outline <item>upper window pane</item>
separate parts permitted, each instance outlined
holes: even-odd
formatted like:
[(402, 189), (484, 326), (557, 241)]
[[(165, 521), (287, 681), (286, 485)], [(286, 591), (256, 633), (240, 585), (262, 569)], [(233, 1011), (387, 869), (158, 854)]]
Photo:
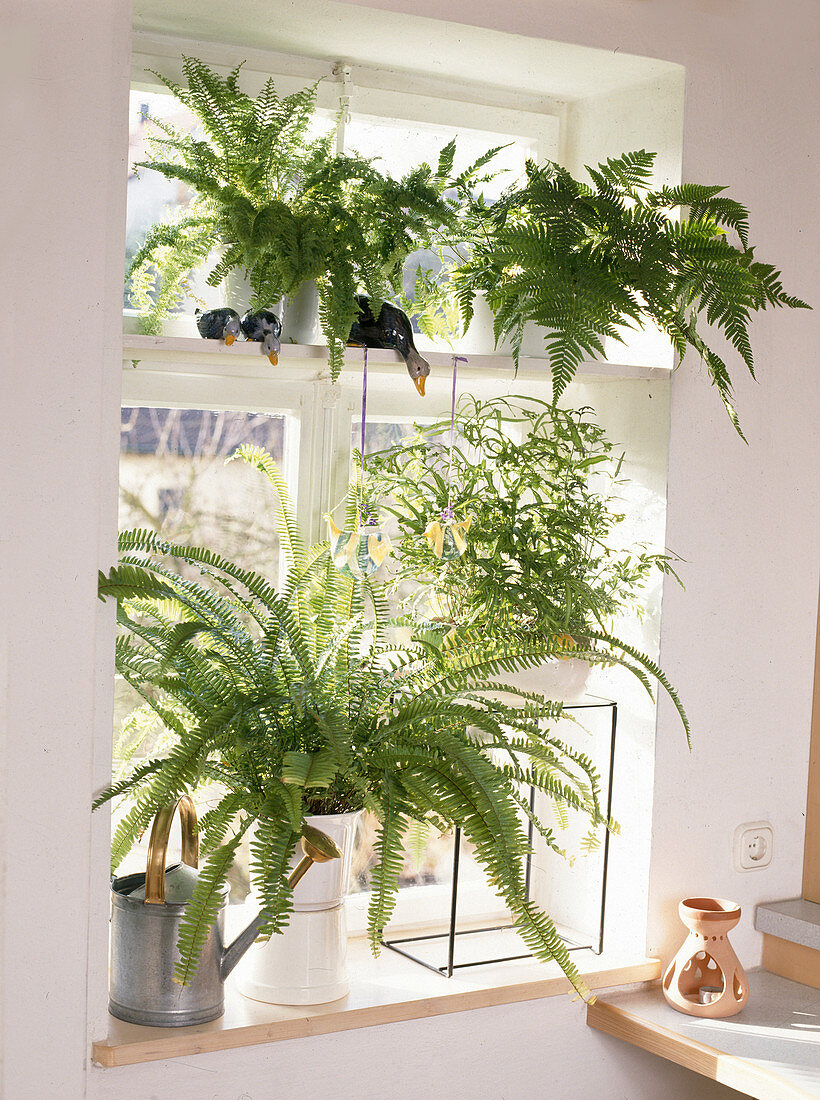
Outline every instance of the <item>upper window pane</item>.
[[(171, 542), (204, 547), (275, 582), (279, 571), (279, 547), (270, 485), (260, 472), (242, 461), (225, 462), (243, 442), (264, 447), (283, 469), (289, 420), (285, 416), (226, 410), (209, 410), (134, 406), (121, 409), (119, 529), (137, 527), (153, 529)], [(168, 748), (168, 736), (140, 697), (118, 676), (115, 687), (115, 771)], [(248, 891), (247, 848), (245, 844), (230, 875), (234, 902), (240, 902)], [(147, 838), (130, 853), (119, 873), (144, 869)], [(196, 798), (201, 811), (208, 808), (218, 792), (210, 786), (199, 791)], [(198, 568), (176, 561), (176, 569), (198, 580)], [(124, 803), (114, 813), (113, 827), (127, 807)]]
[[(157, 130), (150, 122), (150, 118), (159, 118), (169, 123), (181, 132), (199, 133), (195, 118), (185, 106), (169, 94), (132, 91), (130, 95), (129, 116), (129, 151), (126, 228), (126, 268), (143, 242), (150, 227), (162, 219), (167, 212), (174, 212), (186, 209), (192, 198), (191, 192), (183, 183), (167, 179), (160, 173), (146, 169), (135, 169), (134, 165), (149, 158), (148, 141)], [(126, 292), (124, 306), (132, 307), (130, 295)]]
[(404, 176), (424, 161), (435, 168), (441, 149), (455, 137), (456, 141), (455, 172), (463, 170), (494, 146), (505, 146), (494, 159), (489, 170), (499, 174), (481, 188), (487, 200), (497, 198), (501, 191), (523, 175), (526, 158), (534, 153), (534, 142), (519, 136), (460, 127), (444, 126), (396, 119), (355, 115), (345, 126), (345, 143), (348, 148), (366, 157), (376, 158), (379, 169), (395, 177)]

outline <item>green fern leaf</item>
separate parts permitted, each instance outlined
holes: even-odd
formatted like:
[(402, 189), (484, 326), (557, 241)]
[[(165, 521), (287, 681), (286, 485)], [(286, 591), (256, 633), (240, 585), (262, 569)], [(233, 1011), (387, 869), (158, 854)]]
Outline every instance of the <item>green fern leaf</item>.
[(233, 863), (235, 853), (241, 839), (243, 830), (239, 831), (234, 837), (214, 850), (208, 857), (200, 871), (193, 893), (185, 908), (179, 925), (178, 944), (179, 959), (174, 967), (173, 980), (181, 985), (188, 985), (194, 977), (202, 950), (224, 902), (226, 876)]

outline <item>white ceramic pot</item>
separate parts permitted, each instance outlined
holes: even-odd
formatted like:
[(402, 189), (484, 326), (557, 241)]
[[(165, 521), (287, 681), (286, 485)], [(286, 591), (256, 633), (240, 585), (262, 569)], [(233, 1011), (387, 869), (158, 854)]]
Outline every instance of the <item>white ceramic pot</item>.
[[(361, 810), (343, 814), (308, 817), (308, 823), (330, 836), (342, 850), (343, 858), (313, 865), (294, 889), (294, 911), (285, 930), (265, 941), (255, 943), (238, 969), (239, 991), (249, 998), (267, 1003), (290, 1005), (322, 1004), (344, 997), (350, 991), (346, 963), (347, 935), (344, 896), (348, 888), (355, 833)], [(301, 857), (300, 849), (291, 862), (294, 868)]]
[(456, 343), (456, 350), (462, 354), (509, 355), (512, 351), (512, 345), (505, 338), (495, 347), (493, 314), (483, 294), (477, 293), (473, 302), (473, 317), (466, 332), (462, 333)]
[(181, 337), (197, 339), (201, 339), (196, 323), (196, 318), (193, 313), (193, 306), (192, 313), (171, 314), (162, 321), (162, 335), (169, 337)]
[(551, 658), (532, 668), (520, 669), (508, 676), (506, 681), (523, 690), (537, 692), (549, 699), (566, 703), (577, 702), (585, 693), (592, 667), (588, 662), (574, 658), (557, 659)]
[(521, 358), (528, 357), (549, 361), (549, 356), (545, 346), (546, 330), (538, 326), (534, 322), (528, 321), (524, 325), (522, 342), (520, 352)]
[(326, 340), (319, 321), (319, 309), (318, 289), (314, 280), (303, 284), (293, 297), (285, 300), (283, 310), (281, 342), (305, 345), (324, 345)]
[[(208, 310), (225, 307), (233, 308), (241, 317), (247, 311), (251, 295), (250, 283), (243, 267), (233, 268), (218, 285), (213, 287), (208, 284), (207, 277), (224, 256), (224, 249), (219, 248), (211, 252), (205, 262), (191, 273), (188, 292), (182, 299), (182, 310), (185, 316), (193, 318), (196, 309)], [(164, 333), (168, 321), (163, 324)]]

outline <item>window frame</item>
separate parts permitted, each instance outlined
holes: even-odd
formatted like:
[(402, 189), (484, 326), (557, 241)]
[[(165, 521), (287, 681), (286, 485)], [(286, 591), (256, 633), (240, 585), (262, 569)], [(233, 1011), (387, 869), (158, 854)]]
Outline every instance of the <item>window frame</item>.
[(193, 54), (224, 76), (239, 64), (243, 64), (243, 85), (249, 94), (256, 95), (268, 78), (273, 77), (280, 94), (288, 95), (318, 80), (317, 108), (336, 115), (343, 95), (353, 112), (375, 116), (494, 132), (529, 138), (534, 144), (534, 154), (541, 159), (562, 156), (567, 102), (548, 95), (506, 90), (500, 87), (464, 86), (461, 82), (433, 75), (408, 74), (359, 64), (348, 66), (302, 56), (202, 42), (189, 42), (160, 35), (135, 32), (131, 62), (131, 89), (160, 93), (167, 90), (150, 70), (160, 71), (171, 80), (183, 81), (181, 53)]

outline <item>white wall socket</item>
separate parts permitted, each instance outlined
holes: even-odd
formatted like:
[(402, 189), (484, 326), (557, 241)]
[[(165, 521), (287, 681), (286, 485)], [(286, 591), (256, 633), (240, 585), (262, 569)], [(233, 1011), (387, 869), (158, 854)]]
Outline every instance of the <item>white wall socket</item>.
[(763, 821), (740, 824), (734, 832), (734, 866), (737, 871), (745, 871), (761, 869), (767, 866), (771, 863), (773, 852), (773, 828), (770, 822)]

